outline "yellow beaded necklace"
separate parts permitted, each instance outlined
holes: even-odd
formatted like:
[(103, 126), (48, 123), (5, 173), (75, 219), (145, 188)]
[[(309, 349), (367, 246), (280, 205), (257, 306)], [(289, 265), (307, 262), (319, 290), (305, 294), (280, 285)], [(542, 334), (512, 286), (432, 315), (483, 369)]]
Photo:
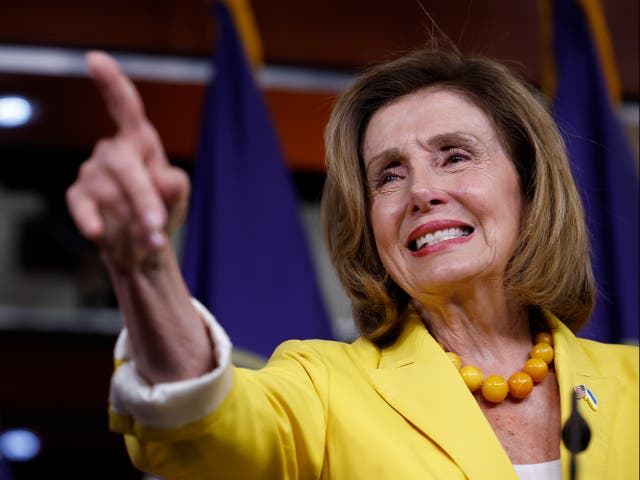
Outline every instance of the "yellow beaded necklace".
[(552, 336), (547, 331), (536, 334), (534, 345), (530, 353), (530, 357), (526, 362), (524, 368), (511, 376), (508, 381), (498, 375), (494, 375), (484, 378), (480, 369), (472, 365), (462, 366), (462, 360), (457, 354), (445, 350), (445, 352), (459, 372), (471, 392), (476, 392), (479, 388), (485, 400), (495, 403), (501, 403), (509, 394), (516, 399), (525, 399), (533, 389), (534, 383), (539, 383), (547, 376), (549, 369), (548, 365), (553, 361), (554, 355)]

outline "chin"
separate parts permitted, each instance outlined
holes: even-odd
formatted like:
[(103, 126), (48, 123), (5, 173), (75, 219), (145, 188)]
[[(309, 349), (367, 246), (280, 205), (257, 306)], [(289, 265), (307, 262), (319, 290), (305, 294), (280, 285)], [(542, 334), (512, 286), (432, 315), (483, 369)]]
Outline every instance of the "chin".
[(482, 268), (478, 268), (478, 265), (461, 265), (454, 267), (448, 266), (430, 270), (428, 275), (420, 275), (415, 278), (415, 284), (407, 290), (427, 293), (447, 291), (453, 291), (459, 288), (467, 288), (474, 283), (478, 285), (486, 285), (490, 279), (499, 276), (493, 269)]

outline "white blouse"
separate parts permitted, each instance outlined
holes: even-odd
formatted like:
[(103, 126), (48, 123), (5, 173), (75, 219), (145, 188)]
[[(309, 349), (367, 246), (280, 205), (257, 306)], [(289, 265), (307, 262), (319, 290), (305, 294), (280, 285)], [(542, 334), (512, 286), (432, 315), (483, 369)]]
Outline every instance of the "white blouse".
[(534, 464), (513, 465), (520, 479), (521, 480), (561, 480), (561, 463), (559, 459), (557, 460)]

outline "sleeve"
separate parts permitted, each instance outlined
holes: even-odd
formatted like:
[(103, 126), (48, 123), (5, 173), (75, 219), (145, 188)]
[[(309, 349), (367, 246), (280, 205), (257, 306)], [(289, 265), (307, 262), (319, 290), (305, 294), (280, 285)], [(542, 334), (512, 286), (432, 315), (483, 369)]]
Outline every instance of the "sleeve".
[(203, 376), (178, 382), (150, 384), (137, 373), (136, 365), (129, 352), (127, 330), (123, 329), (116, 343), (114, 354), (115, 371), (112, 378), (109, 398), (112, 429), (118, 431), (125, 429), (129, 418), (149, 427), (165, 429), (177, 428), (206, 416), (218, 407), (231, 387), (231, 374), (230, 359), (232, 346), (226, 333), (208, 310), (194, 299), (194, 305), (207, 325), (213, 343), (216, 347), (218, 367)]
[[(230, 366), (230, 344), (224, 332), (208, 312), (205, 317), (215, 342), (226, 339), (228, 352), (219, 352), (222, 361), (217, 369), (197, 379), (169, 384), (147, 385), (135, 372), (135, 366), (123, 356), (124, 363), (117, 368), (112, 381), (110, 418), (112, 429), (124, 434), (130, 457), (137, 468), (165, 479), (255, 478), (270, 479), (319, 478), (324, 459), (328, 374), (321, 356), (309, 342), (291, 341), (280, 346), (264, 368), (259, 372)], [(126, 334), (122, 334), (116, 349), (126, 351)]]

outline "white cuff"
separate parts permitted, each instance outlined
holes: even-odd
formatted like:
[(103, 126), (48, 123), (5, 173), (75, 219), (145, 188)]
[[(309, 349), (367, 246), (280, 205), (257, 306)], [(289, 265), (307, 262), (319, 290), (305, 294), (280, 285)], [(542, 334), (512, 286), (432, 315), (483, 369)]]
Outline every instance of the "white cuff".
[(137, 373), (135, 365), (130, 353), (127, 329), (123, 329), (118, 338), (114, 352), (116, 363), (123, 363), (114, 373), (112, 378), (109, 401), (112, 409), (117, 414), (131, 416), (137, 422), (147, 427), (162, 429), (175, 429), (203, 418), (214, 411), (222, 402), (231, 387), (231, 343), (226, 333), (207, 309), (196, 300), (192, 299), (193, 304), (207, 326), (216, 349), (218, 366), (211, 371), (199, 377), (185, 380), (151, 385)]

